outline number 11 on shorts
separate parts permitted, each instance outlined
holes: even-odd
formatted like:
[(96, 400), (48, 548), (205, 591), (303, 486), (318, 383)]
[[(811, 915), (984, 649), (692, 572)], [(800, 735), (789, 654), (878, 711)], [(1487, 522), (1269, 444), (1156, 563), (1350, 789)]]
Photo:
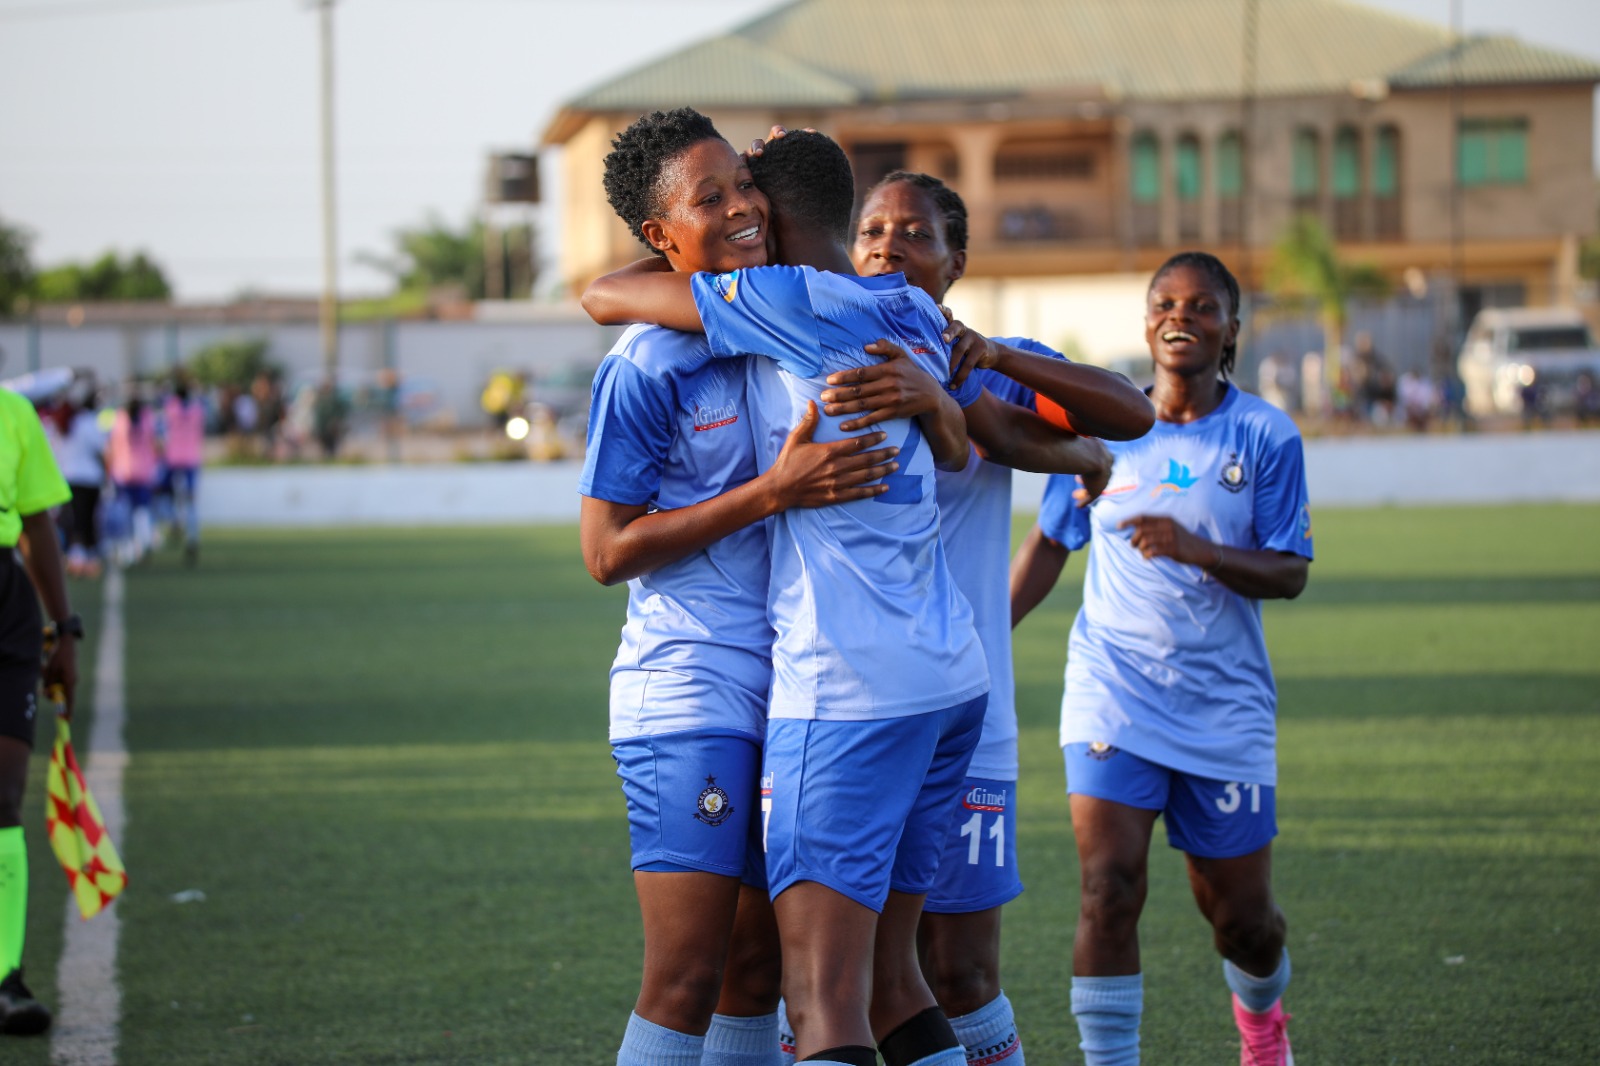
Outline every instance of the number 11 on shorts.
[[(982, 831), (983, 812), (976, 812), (961, 827), (960, 836), (969, 838), (967, 863), (976, 866), (980, 860), (981, 839), (984, 835)], [(1005, 856), (1005, 833), (1004, 814), (995, 816), (994, 824), (986, 836), (996, 841), (994, 865), (1003, 867)]]

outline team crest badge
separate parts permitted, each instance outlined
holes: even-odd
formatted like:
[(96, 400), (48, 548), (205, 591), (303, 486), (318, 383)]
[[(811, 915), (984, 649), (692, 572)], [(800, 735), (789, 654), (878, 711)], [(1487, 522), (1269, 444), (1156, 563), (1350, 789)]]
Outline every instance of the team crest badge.
[(1243, 465), (1236, 452), (1230, 454), (1229, 460), (1223, 467), (1219, 481), (1220, 485), (1231, 492), (1237, 493), (1243, 490), (1248, 483)]
[(734, 809), (727, 794), (720, 786), (716, 785), (714, 776), (708, 775), (706, 779), (707, 785), (699, 794), (694, 817), (706, 824), (713, 826), (719, 826), (733, 813)]
[(1089, 744), (1087, 753), (1090, 758), (1103, 762), (1108, 760), (1118, 751), (1115, 747), (1105, 742), (1096, 741)]

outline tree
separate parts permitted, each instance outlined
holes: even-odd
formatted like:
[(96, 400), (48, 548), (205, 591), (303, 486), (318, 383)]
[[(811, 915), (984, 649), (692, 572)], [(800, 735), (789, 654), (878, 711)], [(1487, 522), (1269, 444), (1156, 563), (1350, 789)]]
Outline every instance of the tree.
[(280, 377), (283, 369), (267, 358), (268, 342), (263, 338), (219, 340), (207, 345), (195, 353), (189, 363), (189, 370), (196, 382), (206, 387), (229, 387), (242, 391), (248, 390), (257, 377), (264, 374), (272, 378)]
[(0, 317), (8, 317), (25, 308), (30, 300), (34, 289), (35, 275), (30, 256), (31, 234), (23, 228), (10, 225), (0, 218)]
[(165, 300), (171, 298), (172, 290), (161, 267), (142, 252), (136, 252), (125, 261), (114, 252), (107, 252), (90, 264), (67, 263), (42, 271), (37, 277), (36, 290), (40, 302), (127, 301)]
[(1339, 363), (1350, 298), (1357, 295), (1382, 296), (1389, 290), (1388, 281), (1378, 269), (1366, 264), (1348, 264), (1340, 258), (1336, 244), (1322, 223), (1311, 214), (1299, 214), (1275, 244), (1267, 270), (1267, 287), (1274, 297), (1285, 302), (1314, 305), (1321, 320), (1324, 334), (1324, 361), (1328, 384), (1336, 384), (1339, 379)]
[[(399, 293), (426, 293), (440, 288), (458, 287), (468, 299), (484, 299), (487, 291), (485, 272), (485, 228), (481, 220), (469, 220), (462, 229), (456, 229), (432, 212), (420, 227), (399, 229), (393, 234), (396, 249), (391, 255), (360, 254), (359, 260), (392, 276)], [(520, 224), (498, 232), (505, 246), (501, 261), (507, 268), (508, 284), (501, 287), (501, 292), (530, 293), (536, 278), (533, 227)]]

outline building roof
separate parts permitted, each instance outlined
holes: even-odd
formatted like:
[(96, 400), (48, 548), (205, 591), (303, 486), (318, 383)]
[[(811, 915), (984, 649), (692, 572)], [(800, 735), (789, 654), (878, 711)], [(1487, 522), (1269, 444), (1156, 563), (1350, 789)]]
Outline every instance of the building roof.
[[(750, 22), (599, 84), (567, 102), (544, 136), (557, 144), (573, 133), (577, 114), (674, 106), (830, 107), (937, 99), (1003, 99), (1095, 85), (1106, 97), (1149, 101), (1237, 97), (1245, 91), (1246, 0), (799, 0)], [(1268, 97), (1346, 92), (1354, 82), (1384, 82), (1404, 88), (1449, 84), (1449, 30), (1342, 0), (1257, 0), (1257, 93)], [(1600, 65), (1503, 37), (1470, 39), (1462, 53), (1461, 78), (1467, 84), (1600, 80)]]

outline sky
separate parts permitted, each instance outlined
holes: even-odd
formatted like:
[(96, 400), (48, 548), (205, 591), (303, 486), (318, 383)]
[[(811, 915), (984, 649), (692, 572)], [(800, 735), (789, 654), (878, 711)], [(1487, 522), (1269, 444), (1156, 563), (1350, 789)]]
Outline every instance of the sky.
[[(215, 300), (249, 290), (312, 295), (321, 285), (318, 111), (318, 18), (309, 0), (0, 0), (0, 219), (31, 231), (36, 266), (144, 249), (166, 268), (181, 300)], [(341, 288), (350, 295), (385, 291), (388, 280), (359, 257), (392, 251), (394, 230), (421, 224), (431, 213), (459, 226), (476, 210), (488, 151), (532, 149), (563, 101), (638, 64), (772, 10), (775, 0), (337, 0), (335, 18), (337, 175)], [(1600, 61), (1600, 4), (1587, 0), (1459, 0), (1467, 32), (1503, 32)], [(1450, 0), (1365, 0), (1372, 6), (1443, 25), (1450, 20)], [(558, 239), (554, 217), (546, 206), (538, 211), (547, 263)], [(559, 192), (550, 160), (544, 166), (546, 204)]]

